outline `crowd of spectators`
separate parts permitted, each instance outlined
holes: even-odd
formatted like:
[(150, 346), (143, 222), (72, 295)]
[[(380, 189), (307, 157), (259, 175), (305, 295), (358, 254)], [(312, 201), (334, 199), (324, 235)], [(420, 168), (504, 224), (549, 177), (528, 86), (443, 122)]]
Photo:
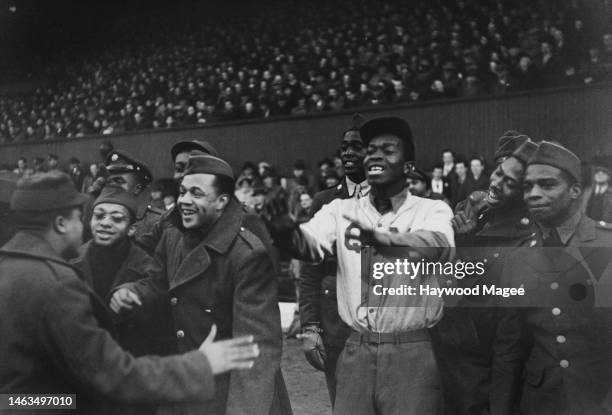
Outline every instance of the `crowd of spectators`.
[(58, 70), (55, 83), (24, 96), (0, 97), (0, 143), (118, 133), (129, 130), (170, 128), (231, 120), (309, 114), (387, 104), (491, 94), (602, 81), (612, 77), (612, 32), (609, 28), (609, 2), (555, 1), (503, 0), (417, 0), (409, 2), (398, 0), (275, 1), (271, 0), (224, 17), (202, 21), (196, 16), (137, 24), (125, 23), (131, 30)]

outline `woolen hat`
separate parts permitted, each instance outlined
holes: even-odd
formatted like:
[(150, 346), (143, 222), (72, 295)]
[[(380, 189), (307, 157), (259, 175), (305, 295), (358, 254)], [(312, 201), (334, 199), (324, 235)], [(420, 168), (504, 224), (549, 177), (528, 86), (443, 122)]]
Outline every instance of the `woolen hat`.
[(51, 172), (35, 174), (29, 177), (20, 179), (16, 184), (16, 188), (11, 197), (10, 206), (11, 210), (19, 212), (42, 212), (80, 206), (87, 202), (90, 199), (85, 195), (77, 192), (71, 179), (67, 174), (57, 171), (49, 171)]
[(133, 218), (135, 218), (139, 207), (139, 200), (131, 193), (118, 186), (110, 185), (106, 185), (102, 190), (100, 194), (93, 204), (94, 207), (103, 203), (108, 203), (121, 205), (127, 208), (131, 213)]
[(410, 126), (406, 121), (398, 117), (382, 117), (380, 118), (376, 118), (366, 122), (360, 129), (360, 134), (363, 141), (366, 146), (376, 137), (385, 134), (389, 134), (398, 137), (404, 143), (405, 154), (409, 155), (412, 160), (414, 160), (415, 154), (414, 142)]
[(494, 154), (494, 160), (504, 157), (508, 157), (524, 143), (530, 139), (529, 137), (517, 131), (513, 130), (509, 130), (502, 135), (498, 140), (497, 148)]
[(537, 150), (539, 146), (538, 144), (530, 140), (524, 142), (521, 146), (512, 153), (511, 156), (520, 160), (523, 164), (527, 164), (529, 160)]
[(546, 141), (542, 141), (537, 149), (527, 163), (529, 165), (539, 164), (552, 166), (564, 171), (580, 182), (582, 177), (581, 172), (581, 160), (571, 151), (559, 144)]

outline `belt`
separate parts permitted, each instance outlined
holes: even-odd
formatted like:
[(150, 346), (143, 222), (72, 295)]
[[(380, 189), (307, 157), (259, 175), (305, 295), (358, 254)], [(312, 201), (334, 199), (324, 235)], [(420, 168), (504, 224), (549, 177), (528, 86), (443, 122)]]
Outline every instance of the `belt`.
[(397, 344), (402, 343), (407, 343), (429, 341), (430, 337), (428, 331), (425, 329), (419, 329), (406, 332), (391, 333), (373, 332), (361, 333), (354, 331), (349, 338), (354, 341), (358, 341), (361, 343), (380, 344), (391, 343)]

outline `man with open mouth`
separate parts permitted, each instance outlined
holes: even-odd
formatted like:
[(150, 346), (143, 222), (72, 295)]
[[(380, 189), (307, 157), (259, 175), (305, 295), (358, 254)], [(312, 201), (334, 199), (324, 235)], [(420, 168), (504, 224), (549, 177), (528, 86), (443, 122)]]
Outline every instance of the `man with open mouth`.
[(440, 380), (429, 337), (428, 328), (435, 326), (442, 316), (442, 300), (427, 296), (377, 297), (368, 289), (362, 291), (362, 248), (368, 245), (397, 246), (405, 247), (407, 256), (425, 258), (432, 261), (448, 259), (454, 241), (451, 223), (452, 213), (448, 205), (443, 202), (412, 196), (405, 186), (407, 173), (413, 168), (415, 150), (410, 126), (402, 118), (384, 117), (368, 121), (358, 130), (367, 152), (364, 160), (365, 176), (371, 188), (368, 197), (336, 199), (321, 208), (310, 221), (294, 229), (292, 241), (297, 254), (304, 259), (319, 261), (335, 252), (338, 258), (337, 291), (339, 315), (352, 330), (337, 364), (337, 392), (333, 414), (341, 415), (438, 414), (441, 407)]

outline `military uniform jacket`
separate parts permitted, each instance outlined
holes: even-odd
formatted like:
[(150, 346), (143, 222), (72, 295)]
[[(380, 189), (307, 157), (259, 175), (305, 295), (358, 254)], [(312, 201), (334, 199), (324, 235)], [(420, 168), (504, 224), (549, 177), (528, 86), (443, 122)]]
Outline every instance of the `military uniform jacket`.
[[(521, 410), (525, 415), (570, 414), (607, 414), (611, 407), (612, 366), (611, 305), (610, 288), (612, 281), (612, 228), (608, 225), (602, 226), (582, 215), (573, 234), (565, 246), (557, 248), (541, 248), (543, 238), (538, 234), (524, 240), (523, 247), (508, 256), (502, 279), (505, 286), (524, 287), (526, 294), (508, 302), (507, 317), (500, 323), (493, 374), (492, 405), (494, 414), (510, 414), (510, 404), (518, 392), (512, 388), (513, 378), (520, 377), (523, 372)], [(521, 350), (526, 336), (533, 339), (533, 346), (528, 350)]]
[(137, 293), (145, 304), (161, 300), (171, 305), (178, 350), (184, 352), (198, 347), (205, 339), (214, 323), (218, 329), (217, 338), (223, 339), (245, 335), (253, 335), (260, 348), (261, 354), (250, 371), (237, 371), (227, 375), (216, 377), (216, 394), (211, 404), (190, 408), (182, 408), (180, 413), (209, 414), (282, 414), (291, 413), (288, 397), (280, 369), (282, 338), (277, 295), (277, 286), (272, 262), (263, 242), (242, 225), (244, 213), (238, 202), (232, 199), (221, 216), (205, 236), (196, 231), (187, 231), (171, 226), (165, 228), (156, 251), (156, 266), (145, 272), (148, 277), (130, 285)]
[(78, 277), (75, 269), (56, 255), (47, 241), (30, 233), (18, 232), (0, 251), (0, 393), (77, 393), (77, 411), (70, 410), (66, 413), (92, 413), (109, 414), (121, 413), (122, 407), (116, 403), (150, 404), (183, 400), (191, 402), (203, 400), (213, 395), (214, 381), (207, 359), (198, 350), (185, 355), (165, 358), (135, 358), (120, 347), (112, 337), (113, 325), (108, 311), (91, 289)]
[[(166, 355), (175, 350), (175, 344), (172, 327), (172, 321), (168, 304), (163, 304), (155, 307), (140, 309), (136, 309), (128, 319), (117, 319), (115, 325), (118, 340), (121, 346), (136, 356), (151, 354), (156, 355)], [(139, 278), (142, 271), (151, 265), (154, 259), (141, 248), (130, 241), (127, 248), (128, 252), (125, 259), (119, 268), (109, 291), (110, 293), (117, 287), (122, 284), (135, 281)], [(92, 288), (94, 275), (91, 266), (92, 256), (91, 246), (94, 242), (90, 241), (80, 248), (81, 255), (73, 264), (80, 272), (85, 282)], [(104, 298), (104, 303), (108, 304), (109, 298)]]

